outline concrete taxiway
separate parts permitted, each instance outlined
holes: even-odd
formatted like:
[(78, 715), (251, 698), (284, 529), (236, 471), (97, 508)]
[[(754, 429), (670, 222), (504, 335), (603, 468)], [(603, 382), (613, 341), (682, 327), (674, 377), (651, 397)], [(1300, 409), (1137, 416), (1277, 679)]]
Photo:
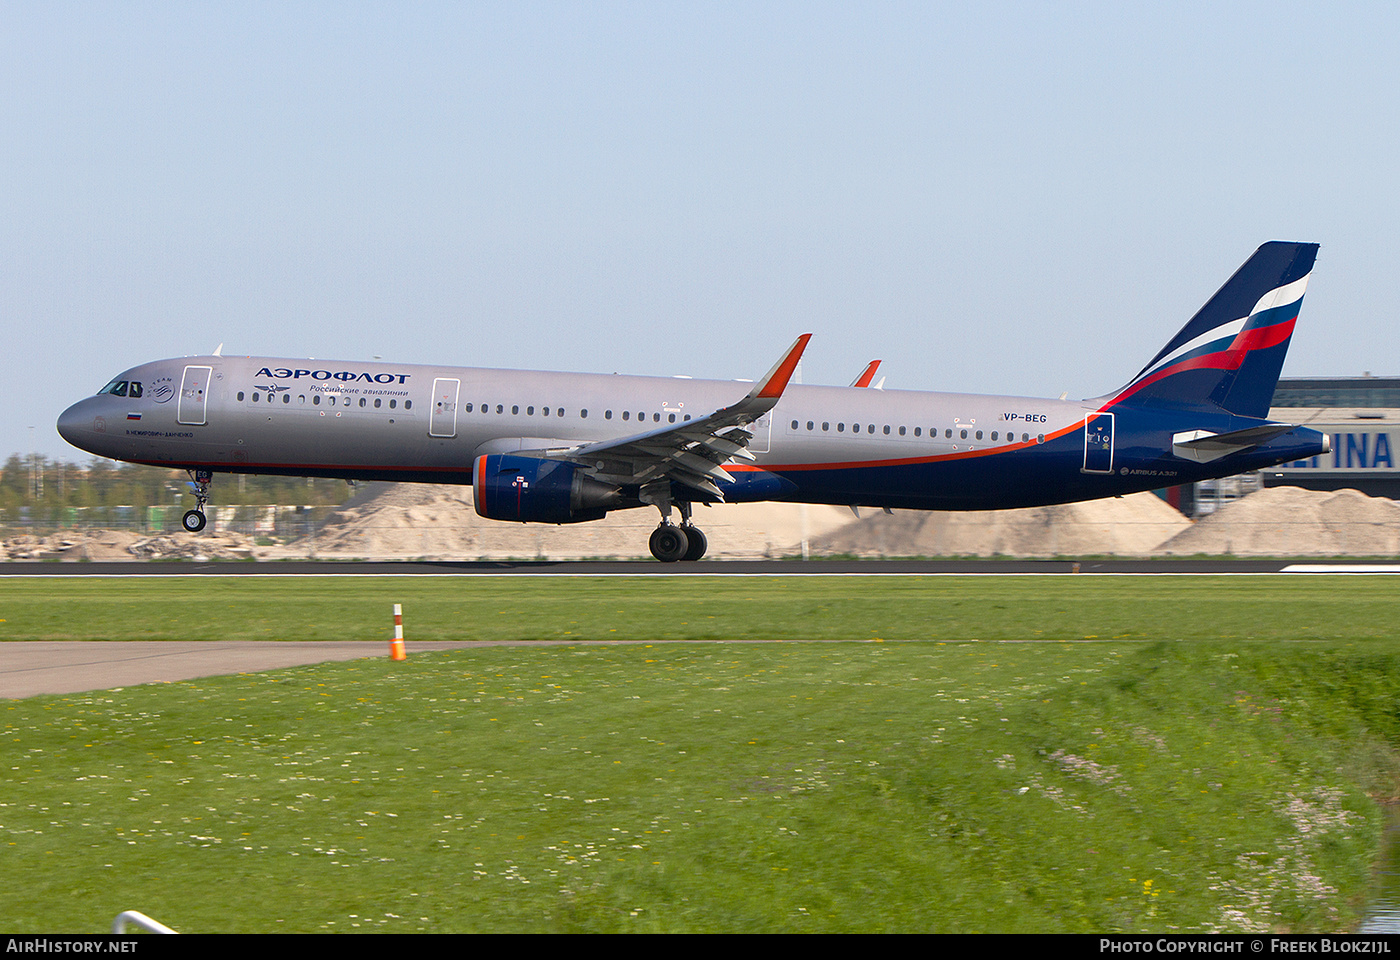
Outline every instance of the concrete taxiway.
[[(200, 677), (262, 671), (332, 661), (389, 655), (386, 641), (324, 642), (270, 641), (227, 642), (133, 641), (33, 641), (0, 644), (0, 698), (21, 698), (43, 694), (65, 694), (150, 683), (188, 680)], [(469, 642), (424, 642), (411, 644), (410, 653), (474, 646)]]

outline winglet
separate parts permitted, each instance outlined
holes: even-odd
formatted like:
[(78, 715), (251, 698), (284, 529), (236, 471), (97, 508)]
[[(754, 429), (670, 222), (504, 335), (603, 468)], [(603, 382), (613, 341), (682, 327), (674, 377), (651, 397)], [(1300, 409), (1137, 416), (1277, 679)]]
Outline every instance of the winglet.
[(750, 399), (772, 399), (776, 401), (784, 392), (812, 335), (808, 333), (800, 336), (786, 353), (748, 395)]
[(850, 386), (856, 388), (866, 388), (870, 387), (873, 378), (882, 361), (877, 359), (871, 361), (857, 378), (852, 382)]

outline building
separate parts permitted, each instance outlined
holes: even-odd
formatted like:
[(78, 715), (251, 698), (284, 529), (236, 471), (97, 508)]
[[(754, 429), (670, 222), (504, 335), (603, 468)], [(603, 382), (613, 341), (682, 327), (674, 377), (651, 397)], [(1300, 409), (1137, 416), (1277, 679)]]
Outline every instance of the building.
[(1289, 485), (1324, 491), (1352, 488), (1372, 496), (1400, 499), (1400, 471), (1397, 467), (1400, 450), (1400, 378), (1367, 376), (1348, 378), (1288, 378), (1279, 380), (1269, 417), (1275, 420), (1305, 425), (1331, 436), (1331, 453), (1307, 460), (1288, 463), (1262, 472), (1263, 486)]

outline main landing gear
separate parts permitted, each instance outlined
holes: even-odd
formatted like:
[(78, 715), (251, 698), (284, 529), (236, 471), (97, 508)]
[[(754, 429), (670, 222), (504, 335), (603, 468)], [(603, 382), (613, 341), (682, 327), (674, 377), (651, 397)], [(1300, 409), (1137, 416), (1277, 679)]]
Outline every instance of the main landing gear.
[(653, 557), (662, 562), (693, 561), (701, 559), (707, 550), (707, 539), (701, 530), (691, 524), (691, 503), (681, 501), (678, 505), (682, 515), (682, 525), (672, 524), (669, 518), (669, 509), (662, 508), (662, 522), (651, 534), (649, 544)]
[(212, 478), (212, 471), (200, 469), (187, 471), (191, 478), (191, 482), (197, 501), (195, 508), (186, 512), (182, 518), (182, 524), (185, 531), (193, 533), (203, 530), (206, 525), (206, 518), (204, 509), (209, 500), (209, 489)]

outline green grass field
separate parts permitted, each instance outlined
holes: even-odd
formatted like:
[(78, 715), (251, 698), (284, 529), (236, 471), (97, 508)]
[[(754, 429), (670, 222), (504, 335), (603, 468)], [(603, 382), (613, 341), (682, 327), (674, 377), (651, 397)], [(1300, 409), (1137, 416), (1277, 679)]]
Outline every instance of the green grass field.
[(392, 602), (403, 603), (411, 653), (414, 639), (563, 640), (563, 645), (513, 646), (355, 662), (0, 704), (0, 825), (9, 927), (26, 931), (102, 931), (120, 909), (139, 909), (182, 931), (1004, 931), (1347, 930), (1365, 905), (1380, 831), (1377, 802), (1400, 784), (1400, 660), (1393, 581), (1378, 577), (1060, 577), (1046, 578), (442, 579), (4, 581), (0, 589), (0, 639), (364, 639), (372, 656), (385, 650)]

